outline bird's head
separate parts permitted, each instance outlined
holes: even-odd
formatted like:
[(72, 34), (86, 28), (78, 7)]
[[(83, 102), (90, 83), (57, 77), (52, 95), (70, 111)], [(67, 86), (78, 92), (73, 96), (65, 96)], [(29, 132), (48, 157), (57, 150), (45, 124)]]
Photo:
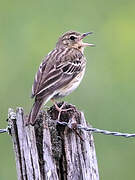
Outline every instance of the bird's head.
[(83, 51), (84, 48), (88, 46), (94, 46), (94, 44), (84, 43), (83, 40), (87, 35), (92, 34), (92, 32), (89, 32), (81, 34), (81, 33), (73, 31), (69, 31), (67, 32), (60, 37), (56, 45), (56, 48), (66, 47), (71, 48), (75, 48), (81, 51)]

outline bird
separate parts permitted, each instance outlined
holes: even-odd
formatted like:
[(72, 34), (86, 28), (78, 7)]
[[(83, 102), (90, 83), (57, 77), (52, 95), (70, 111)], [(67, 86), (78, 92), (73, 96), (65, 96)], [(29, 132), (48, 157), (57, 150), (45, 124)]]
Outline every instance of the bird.
[(40, 109), (45, 104), (50, 100), (52, 100), (52, 101), (58, 110), (60, 111), (60, 109), (55, 102), (56, 99), (61, 98), (68, 95), (74, 91), (79, 85), (84, 75), (86, 66), (86, 59), (84, 55), (84, 48), (90, 46), (94, 46), (94, 44), (90, 44), (85, 42), (83, 42), (83, 40), (87, 35), (92, 34), (92, 32), (82, 33), (75, 31), (69, 31), (60, 36), (56, 44), (56, 47), (43, 59), (35, 76), (34, 82), (32, 88), (32, 96), (30, 97), (34, 98), (34, 103), (28, 117), (27, 124), (29, 124), (34, 125)]

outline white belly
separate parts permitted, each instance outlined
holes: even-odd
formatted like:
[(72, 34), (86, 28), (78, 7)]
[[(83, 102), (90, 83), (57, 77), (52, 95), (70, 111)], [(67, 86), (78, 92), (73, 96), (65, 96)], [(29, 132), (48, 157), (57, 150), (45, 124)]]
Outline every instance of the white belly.
[(63, 97), (68, 95), (74, 91), (79, 85), (83, 78), (85, 71), (85, 67), (82, 72), (79, 74), (68, 84), (59, 91), (59, 97)]

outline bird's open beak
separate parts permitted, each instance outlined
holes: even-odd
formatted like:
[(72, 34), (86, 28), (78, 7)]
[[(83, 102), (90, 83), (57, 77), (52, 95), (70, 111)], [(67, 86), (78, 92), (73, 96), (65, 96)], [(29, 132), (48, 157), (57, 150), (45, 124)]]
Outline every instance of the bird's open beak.
[(88, 33), (83, 33), (80, 38), (81, 42), (81, 46), (84, 47), (88, 46), (92, 46), (92, 47), (96, 45), (92, 44), (82, 42), (82, 38), (83, 39), (90, 34), (94, 33), (92, 32), (86, 32)]

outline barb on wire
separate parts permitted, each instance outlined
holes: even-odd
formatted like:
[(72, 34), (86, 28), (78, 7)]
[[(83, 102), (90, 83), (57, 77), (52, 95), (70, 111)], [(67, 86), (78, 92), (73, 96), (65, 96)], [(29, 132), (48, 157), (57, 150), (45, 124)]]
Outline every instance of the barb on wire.
[[(135, 134), (124, 133), (118, 132), (112, 132), (107, 130), (103, 130), (96, 128), (89, 127), (85, 127), (80, 124), (77, 124), (77, 128), (83, 130), (95, 133), (99, 133), (107, 135), (120, 136), (128, 138), (131, 137), (135, 137)], [(72, 125), (66, 122), (61, 122), (57, 121), (57, 123), (63, 125), (67, 125), (68, 127), (72, 127)]]
[[(135, 134), (124, 133), (118, 132), (114, 132), (106, 130), (102, 130), (97, 128), (87, 127), (82, 126), (81, 124), (77, 124), (76, 127), (76, 128), (90, 132), (96, 133), (100, 133), (105, 135), (109, 135), (118, 136), (129, 138), (131, 137), (135, 137)], [(68, 126), (70, 128), (72, 128), (72, 123), (63, 122), (57, 121), (57, 123), (61, 125)], [(8, 127), (5, 129), (0, 129), (0, 133), (3, 133), (8, 132)]]

